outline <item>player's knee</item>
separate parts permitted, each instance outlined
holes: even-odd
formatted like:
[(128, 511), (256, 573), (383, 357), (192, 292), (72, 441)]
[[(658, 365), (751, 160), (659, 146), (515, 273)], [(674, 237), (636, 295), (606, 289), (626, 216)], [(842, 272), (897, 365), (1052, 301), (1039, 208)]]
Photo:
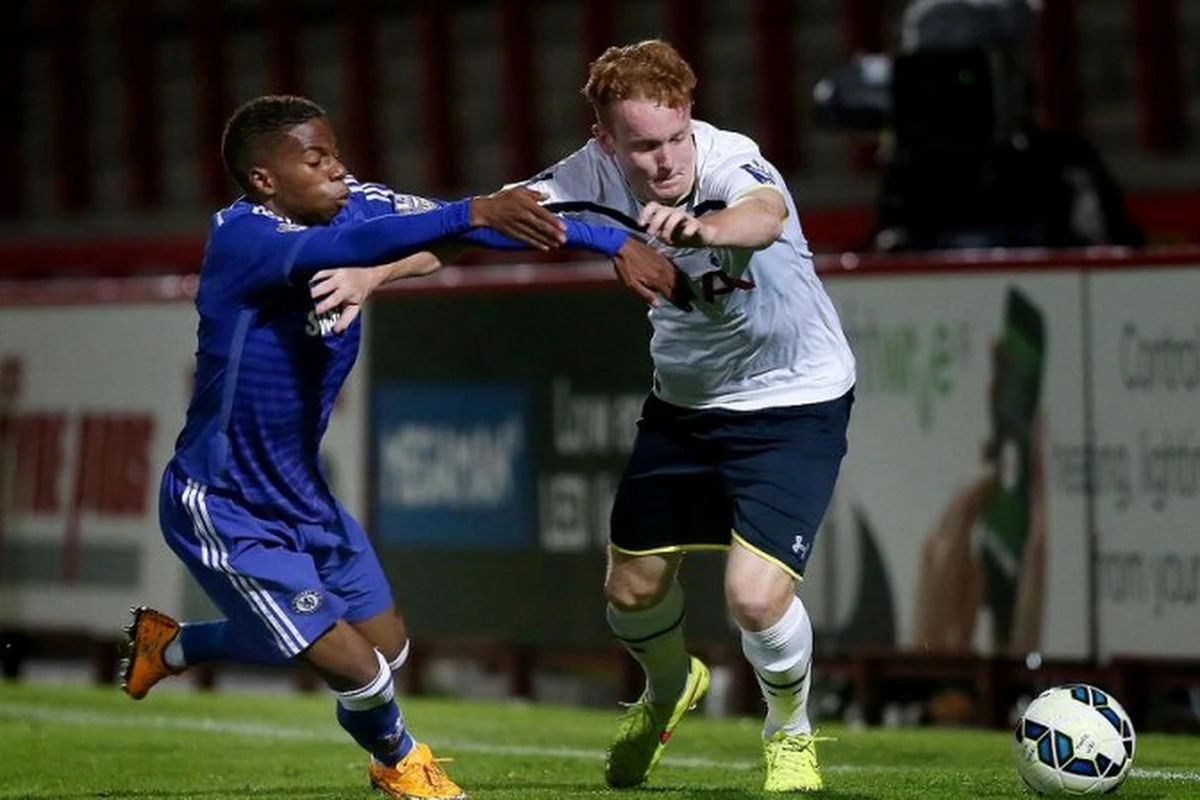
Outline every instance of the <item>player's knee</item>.
[(610, 552), (610, 560), (605, 580), (604, 591), (609, 604), (621, 611), (639, 611), (656, 606), (666, 597), (674, 579), (677, 561), (657, 556), (639, 557), (619, 557)]
[(348, 624), (341, 621), (320, 637), (300, 656), (336, 692), (363, 686), (375, 679), (379, 672), (379, 655), (371, 643)]
[(662, 600), (666, 590), (666, 586), (648, 577), (635, 574), (623, 574), (613, 573), (605, 583), (605, 596), (609, 604), (621, 611), (637, 611), (652, 607)]
[(749, 630), (763, 630), (772, 625), (783, 616), (791, 602), (792, 592), (781, 592), (774, 587), (748, 582), (729, 584), (726, 588), (728, 609), (731, 615), (740, 627)]

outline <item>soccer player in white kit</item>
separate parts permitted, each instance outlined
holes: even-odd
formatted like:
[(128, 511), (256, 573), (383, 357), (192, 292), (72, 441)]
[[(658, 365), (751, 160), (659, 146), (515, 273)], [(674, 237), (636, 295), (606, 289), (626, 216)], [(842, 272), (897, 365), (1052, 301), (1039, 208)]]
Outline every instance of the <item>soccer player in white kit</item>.
[(596, 113), (589, 143), (526, 184), (548, 196), (547, 208), (590, 221), (625, 224), (667, 255), (686, 274), (693, 294), (691, 311), (653, 297), (630, 275), (625, 282), (651, 301), (653, 384), (612, 513), (606, 590), (608, 625), (646, 672), (645, 694), (625, 712), (606, 762), (606, 780), (613, 787), (637, 786), (648, 777), (678, 721), (707, 691), (708, 667), (687, 653), (683, 636), (683, 593), (676, 576), (683, 551), (726, 547), (725, 591), (728, 609), (741, 631), (742, 651), (754, 670), (768, 708), (763, 733), (767, 791), (818, 791), (822, 785), (806, 703), (811, 680), (812, 623), (796, 592), (846, 450), (846, 432), (855, 381), (854, 360), (833, 305), (816, 275), (795, 205), (779, 173), (751, 139), (691, 118), (694, 71), (668, 43), (653, 40), (609, 49), (591, 64), (584, 94)]
[[(585, 221), (624, 226), (670, 258), (688, 279), (683, 292), (649, 261), (615, 261), (622, 283), (651, 303), (653, 384), (613, 507), (606, 588), (609, 626), (646, 672), (646, 691), (624, 714), (606, 760), (606, 781), (615, 788), (643, 784), (682, 717), (709, 689), (709, 668), (687, 652), (683, 636), (683, 593), (676, 576), (683, 552), (692, 549), (727, 549), (725, 588), (728, 609), (741, 630), (742, 650), (755, 672), (768, 708), (763, 731), (766, 792), (818, 791), (823, 787), (807, 708), (813, 646), (812, 623), (796, 591), (831, 496), (843, 455), (855, 379), (854, 360), (835, 310), (817, 277), (793, 201), (782, 178), (751, 139), (691, 118), (695, 73), (668, 43), (654, 40), (609, 49), (593, 63), (583, 92), (597, 114), (592, 140), (525, 184), (548, 196), (547, 208)], [(437, 269), (440, 257), (427, 253), (409, 260), (420, 269), (333, 270), (319, 275), (317, 312), (340, 306), (350, 320), (370, 291), (384, 282)]]

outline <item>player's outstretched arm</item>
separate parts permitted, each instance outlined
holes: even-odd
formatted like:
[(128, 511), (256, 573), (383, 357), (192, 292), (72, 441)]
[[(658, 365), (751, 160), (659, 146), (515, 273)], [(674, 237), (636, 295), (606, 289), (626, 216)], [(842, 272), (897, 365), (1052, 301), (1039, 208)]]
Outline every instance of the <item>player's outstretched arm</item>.
[(399, 260), (447, 239), (465, 234), (478, 226), (486, 226), (514, 241), (520, 248), (549, 249), (561, 245), (566, 239), (564, 221), (539, 205), (540, 195), (522, 186), (490, 195), (449, 203), (429, 211), (411, 214), (379, 216), (361, 223), (329, 227), (313, 227), (298, 234), (299, 240), (290, 244), (291, 258), (287, 260), (288, 269), (293, 272), (312, 273), (322, 269), (341, 267), (371, 267)]
[[(651, 305), (658, 306), (663, 296), (684, 310), (691, 310), (690, 286), (680, 270), (661, 254), (634, 238), (625, 230), (613, 227), (584, 223), (576, 220), (566, 219), (566, 247), (599, 253), (613, 259), (615, 268), (624, 285)], [(523, 249), (523, 246), (486, 228), (477, 228), (461, 237), (466, 241), (498, 249)]]
[(428, 249), (437, 243), (465, 233), (471, 229), (471, 200), (461, 200), (425, 212), (401, 215), (390, 214), (373, 218), (363, 222), (336, 226), (318, 226), (294, 233), (289, 233), (273, 241), (272, 246), (290, 251), (284, 260), (288, 273), (311, 274), (323, 269), (343, 267), (372, 267), (400, 260), (417, 252)]
[(473, 227), (493, 229), (529, 247), (544, 251), (556, 248), (567, 242), (566, 225), (562, 219), (544, 208), (540, 203), (547, 196), (522, 186), (517, 186), (472, 199), (470, 220)]
[(725, 209), (697, 218), (682, 208), (651, 202), (644, 207), (638, 220), (647, 234), (675, 246), (688, 247), (738, 247), (756, 249), (767, 247), (781, 236), (788, 211), (783, 198), (776, 189), (764, 187), (745, 194)]

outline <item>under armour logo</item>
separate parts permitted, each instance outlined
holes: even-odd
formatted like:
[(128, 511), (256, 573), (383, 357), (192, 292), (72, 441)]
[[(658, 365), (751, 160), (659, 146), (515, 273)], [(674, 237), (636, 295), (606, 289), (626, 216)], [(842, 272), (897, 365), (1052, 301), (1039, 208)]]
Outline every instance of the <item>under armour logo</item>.
[(802, 558), (806, 557), (808, 552), (809, 546), (804, 540), (802, 535), (797, 535), (791, 548), (791, 550)]

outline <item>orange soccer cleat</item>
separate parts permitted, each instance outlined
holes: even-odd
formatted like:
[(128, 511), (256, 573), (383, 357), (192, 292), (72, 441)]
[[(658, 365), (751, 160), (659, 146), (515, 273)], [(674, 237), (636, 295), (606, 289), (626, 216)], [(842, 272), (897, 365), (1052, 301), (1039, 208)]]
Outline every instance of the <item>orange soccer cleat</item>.
[(144, 606), (132, 608), (133, 620), (126, 628), (125, 658), (121, 661), (119, 672), (121, 687), (132, 699), (139, 700), (145, 697), (152, 687), (165, 677), (181, 673), (183, 669), (174, 669), (167, 664), (164, 657), (166, 649), (179, 633), (181, 626), (179, 622), (164, 613)]
[(427, 745), (423, 743), (416, 743), (408, 754), (394, 767), (389, 767), (372, 759), (368, 770), (371, 784), (376, 789), (397, 800), (464, 800), (468, 795), (448, 777), (439, 762), (444, 760), (435, 759)]

